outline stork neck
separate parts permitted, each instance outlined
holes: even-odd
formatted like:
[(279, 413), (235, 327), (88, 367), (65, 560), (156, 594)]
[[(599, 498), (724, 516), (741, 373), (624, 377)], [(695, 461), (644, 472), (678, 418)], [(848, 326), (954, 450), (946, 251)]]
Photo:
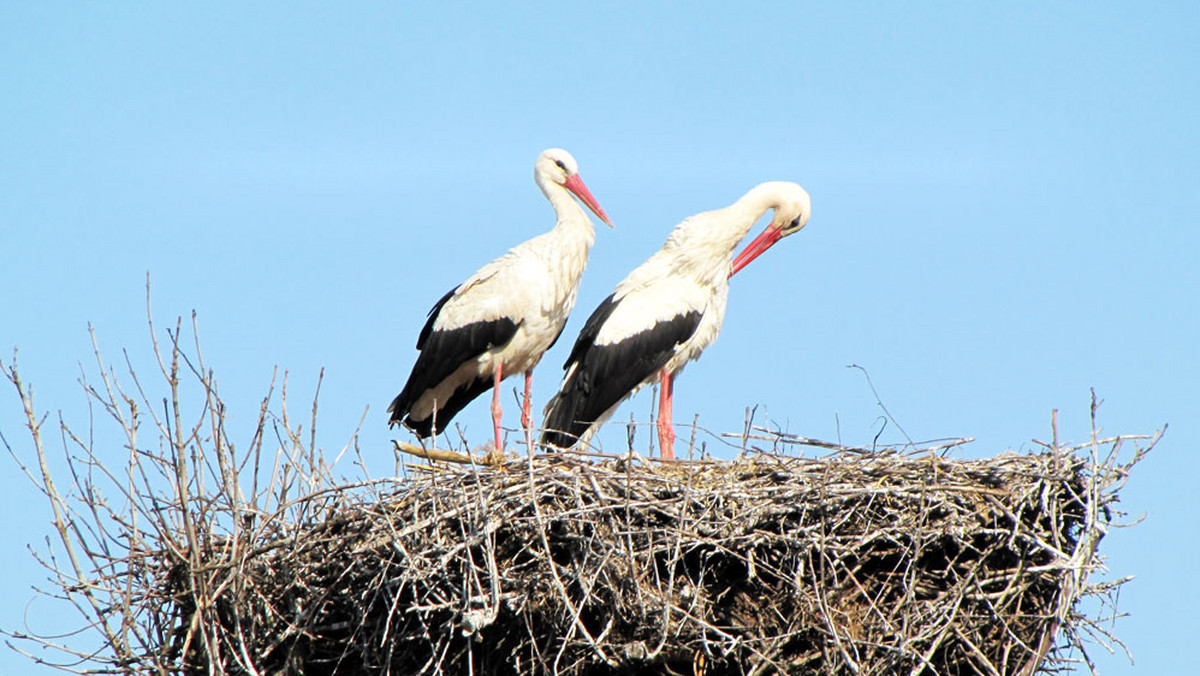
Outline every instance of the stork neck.
[(582, 227), (590, 240), (594, 230), (588, 214), (571, 193), (564, 187), (551, 181), (543, 180), (539, 178), (539, 186), (556, 213), (557, 221), (555, 229), (573, 229)]
[(772, 189), (760, 186), (745, 194), (735, 202), (726, 207), (694, 216), (685, 221), (673, 231), (664, 247), (663, 254), (671, 257), (671, 265), (679, 270), (688, 272), (714, 285), (723, 285), (731, 270), (731, 256), (739, 243), (764, 213), (778, 206), (777, 196)]
[(779, 205), (779, 200), (774, 186), (770, 182), (759, 185), (752, 189), (727, 208), (728, 212), (729, 234), (732, 239), (731, 250), (744, 237), (759, 219), (769, 210)]
[(763, 191), (752, 190), (734, 203), (726, 207), (694, 217), (694, 225), (683, 229), (675, 243), (685, 257), (697, 256), (702, 259), (727, 259), (738, 244), (746, 235), (763, 214), (775, 206), (775, 202)]

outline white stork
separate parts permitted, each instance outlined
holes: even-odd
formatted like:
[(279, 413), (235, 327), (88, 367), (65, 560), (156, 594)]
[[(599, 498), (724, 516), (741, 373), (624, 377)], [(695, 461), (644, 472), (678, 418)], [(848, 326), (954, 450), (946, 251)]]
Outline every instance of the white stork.
[[(566, 373), (560, 389), (547, 405), (541, 444), (563, 448), (588, 440), (624, 399), (657, 378), (661, 379), (658, 430), (662, 458), (673, 458), (674, 431), (671, 422), (674, 379), (688, 361), (696, 359), (717, 337), (725, 313), (729, 278), (785, 236), (795, 233), (806, 225), (811, 211), (810, 197), (798, 184), (787, 182), (769, 182), (758, 185), (728, 207), (698, 214), (686, 219), (674, 229), (661, 249), (628, 275), (588, 318), (564, 366)], [(731, 261), (732, 252), (765, 211), (775, 210), (766, 230)]]
[(579, 176), (576, 160), (565, 150), (551, 149), (542, 152), (535, 162), (534, 180), (556, 211), (557, 222), (552, 230), (522, 243), (486, 265), (435, 303), (415, 343), (419, 354), (404, 388), (389, 405), (389, 426), (402, 422), (421, 438), (440, 433), (457, 412), (486, 390), (493, 388), (492, 409), (496, 452), (502, 451), (500, 389), (501, 379), (515, 373), (525, 372), (522, 425), (529, 430), (531, 373), (546, 350), (558, 339), (576, 300), (578, 285), (595, 237), (590, 217), (570, 195), (574, 194), (611, 228), (612, 223)]

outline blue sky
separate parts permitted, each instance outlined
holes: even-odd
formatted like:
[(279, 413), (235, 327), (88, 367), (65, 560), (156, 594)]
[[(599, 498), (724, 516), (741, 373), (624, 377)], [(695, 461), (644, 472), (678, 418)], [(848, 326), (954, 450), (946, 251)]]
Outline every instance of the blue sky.
[[(571, 339), (588, 313), (683, 217), (730, 203), (761, 180), (799, 181), (814, 198), (812, 222), (734, 279), (723, 335), (677, 382), (675, 415), (716, 432), (738, 431), (748, 406), (779, 428), (811, 437), (868, 445), (879, 429), (880, 409), (857, 364), (866, 368), (885, 405), (913, 439), (974, 435), (966, 457), (1035, 450), (1056, 407), (1063, 439), (1087, 439), (1089, 387), (1103, 399), (1099, 419), (1106, 433), (1149, 433), (1169, 422), (1168, 435), (1130, 479), (1121, 506), (1146, 521), (1111, 534), (1101, 545), (1114, 575), (1136, 575), (1120, 597), (1129, 617), (1116, 624), (1137, 662), (1092, 650), (1105, 674), (1185, 672), (1198, 589), (1192, 573), (1200, 542), (1194, 483), (1198, 453), (1200, 186), (1200, 50), (1194, 36), (1200, 12), (1192, 3), (922, 3), (768, 3), (751, 6), (688, 2), (591, 6), (537, 3), (283, 3), (196, 8), (162, 4), (0, 4), (0, 349), (7, 364), (14, 346), (40, 408), (86, 430), (89, 410), (77, 383), (81, 369), (94, 376), (89, 322), (108, 361), (150, 368), (143, 287), (148, 272), (159, 326), (197, 312), (204, 354), (246, 436), (276, 366), (289, 372), (293, 397), (306, 401), (323, 367), (319, 442), (331, 454), (342, 447), (369, 406), (359, 442), (375, 474), (392, 468), (384, 411), (415, 359), (413, 344), (430, 304), (486, 261), (552, 225), (553, 214), (531, 181), (533, 160), (544, 147), (566, 147), (617, 228), (600, 228), (567, 335), (535, 372), (535, 407), (552, 395)], [(44, 602), (29, 602), (44, 577), (25, 551), (51, 533), (49, 508), (6, 457), (0, 472), (1, 626), (57, 632), (69, 618)], [(6, 384), (0, 395), (0, 429), (21, 454), (28, 452), (16, 398)], [(473, 443), (489, 439), (487, 405), (477, 402), (457, 420)], [(0, 649), (0, 676), (45, 672)], [(615, 419), (648, 418), (652, 400), (647, 392), (625, 405)], [(620, 450), (625, 430), (611, 424), (599, 440)], [(882, 439), (904, 439), (892, 426)]]

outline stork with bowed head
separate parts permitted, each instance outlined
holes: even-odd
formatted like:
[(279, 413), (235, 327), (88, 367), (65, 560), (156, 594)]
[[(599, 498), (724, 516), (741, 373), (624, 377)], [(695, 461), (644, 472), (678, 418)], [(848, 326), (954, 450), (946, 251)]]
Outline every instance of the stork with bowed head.
[(493, 391), (491, 410), (496, 454), (502, 451), (500, 382), (509, 375), (525, 372), (521, 422), (526, 430), (530, 429), (530, 396), (532, 372), (546, 350), (557, 340), (576, 301), (578, 285), (594, 240), (593, 223), (573, 195), (611, 228), (612, 223), (579, 176), (576, 160), (565, 150), (551, 149), (542, 152), (535, 162), (534, 180), (556, 212), (557, 222), (552, 230), (514, 247), (504, 255), (487, 264), (436, 302), (418, 336), (416, 347), (420, 351), (407, 382), (388, 408), (390, 426), (401, 422), (422, 438), (440, 433), (462, 408), (491, 387)]
[[(769, 182), (758, 185), (728, 207), (698, 214), (686, 219), (674, 229), (661, 249), (628, 275), (588, 318), (564, 366), (566, 373), (560, 389), (547, 405), (541, 444), (565, 449), (588, 441), (622, 401), (657, 378), (661, 381), (657, 428), (662, 458), (673, 458), (674, 430), (672, 426), (673, 383), (681, 370), (717, 338), (726, 307), (729, 278), (783, 238), (805, 227), (811, 212), (810, 197), (797, 183)], [(732, 261), (733, 250), (764, 213), (775, 211), (766, 229)]]

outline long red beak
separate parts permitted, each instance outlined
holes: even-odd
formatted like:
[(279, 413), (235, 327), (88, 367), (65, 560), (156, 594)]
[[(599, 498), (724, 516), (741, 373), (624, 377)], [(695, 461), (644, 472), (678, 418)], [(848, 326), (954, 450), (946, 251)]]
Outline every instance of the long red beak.
[(570, 175), (564, 182), (563, 185), (576, 196), (598, 217), (610, 227), (614, 227), (611, 221), (605, 212), (598, 203), (578, 174)]
[(736, 257), (733, 262), (730, 278), (772, 246), (782, 238), (782, 228), (769, 226), (744, 249)]

